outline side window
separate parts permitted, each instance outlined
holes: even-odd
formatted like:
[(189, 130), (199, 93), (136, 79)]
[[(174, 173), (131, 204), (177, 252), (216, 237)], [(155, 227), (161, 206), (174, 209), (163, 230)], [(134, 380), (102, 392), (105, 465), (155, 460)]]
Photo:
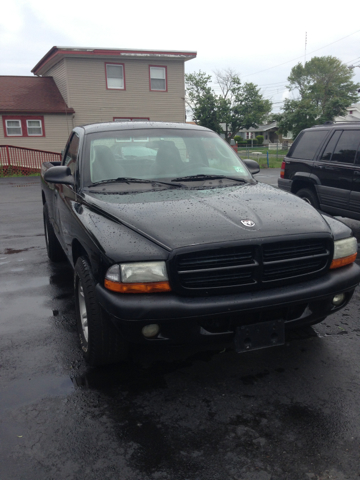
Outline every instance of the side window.
[(125, 79), (124, 64), (111, 64), (105, 63), (106, 71), (106, 80), (108, 89), (116, 89), (125, 90)]
[(78, 154), (79, 144), (79, 139), (78, 134), (74, 133), (67, 150), (63, 163), (64, 166), (68, 166), (70, 169), (73, 176), (75, 174), (76, 164)]
[(355, 157), (356, 152), (360, 142), (360, 130), (348, 130), (343, 132), (336, 146), (331, 160), (337, 162), (346, 163), (350, 164), (354, 163)]
[(9, 136), (22, 136), (22, 130), (21, 121), (19, 120), (5, 120), (6, 130), (6, 135)]
[(321, 160), (331, 160), (332, 155), (335, 147), (339, 139), (342, 132), (341, 130), (339, 131), (335, 131), (329, 141), (325, 148), (321, 158)]
[(30, 119), (26, 120), (28, 136), (43, 136), (42, 123), (40, 119), (37, 119), (33, 120)]
[(312, 160), (323, 141), (328, 133), (328, 130), (315, 130), (305, 132), (296, 143), (293, 149), (289, 152), (288, 156), (293, 158), (302, 159)]
[(167, 67), (165, 66), (149, 66), (150, 84), (150, 91), (161, 91), (166, 92), (167, 90)]

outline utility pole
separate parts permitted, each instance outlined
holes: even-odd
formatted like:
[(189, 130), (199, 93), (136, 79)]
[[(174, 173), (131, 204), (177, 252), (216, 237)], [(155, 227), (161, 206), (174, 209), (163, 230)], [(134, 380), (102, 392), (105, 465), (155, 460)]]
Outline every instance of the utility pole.
[(306, 58), (307, 42), (307, 32), (305, 32), (305, 46), (304, 61), (304, 68), (306, 63)]

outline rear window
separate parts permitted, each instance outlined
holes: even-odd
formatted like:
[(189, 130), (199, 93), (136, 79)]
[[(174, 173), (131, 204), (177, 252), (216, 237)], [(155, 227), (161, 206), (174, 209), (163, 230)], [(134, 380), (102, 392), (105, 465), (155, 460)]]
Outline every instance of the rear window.
[(344, 131), (341, 136), (336, 146), (331, 159), (332, 161), (346, 163), (354, 163), (355, 155), (359, 145), (360, 139), (360, 130), (351, 130), (349, 131)]
[(319, 130), (315, 131), (310, 131), (304, 132), (289, 153), (287, 157), (302, 159), (312, 160), (323, 141), (328, 133), (328, 130)]
[(360, 130), (349, 130), (343, 131), (339, 130), (334, 133), (324, 150), (323, 154), (321, 158), (323, 160), (345, 163), (349, 163), (350, 164), (354, 163), (355, 155), (358, 149), (360, 141)]

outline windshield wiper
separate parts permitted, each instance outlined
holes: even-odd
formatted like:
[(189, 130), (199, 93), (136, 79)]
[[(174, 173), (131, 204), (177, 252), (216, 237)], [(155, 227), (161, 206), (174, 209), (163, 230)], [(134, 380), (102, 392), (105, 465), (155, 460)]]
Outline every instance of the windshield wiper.
[(119, 183), (128, 183), (126, 184), (135, 183), (140, 183), (161, 184), (178, 187), (183, 187), (183, 185), (175, 183), (159, 181), (154, 179), (155, 180), (144, 179), (129, 177), (119, 177), (115, 179), (110, 179), (98, 181), (93, 183), (88, 186), (89, 187), (97, 186), (102, 184)]
[(194, 175), (175, 178), (171, 181), (173, 182), (180, 181), (193, 181), (202, 180), (221, 179), (229, 179), (240, 182), (244, 183), (248, 183), (244, 179), (236, 177), (223, 175), (215, 175), (201, 174), (197, 174), (199, 175)]

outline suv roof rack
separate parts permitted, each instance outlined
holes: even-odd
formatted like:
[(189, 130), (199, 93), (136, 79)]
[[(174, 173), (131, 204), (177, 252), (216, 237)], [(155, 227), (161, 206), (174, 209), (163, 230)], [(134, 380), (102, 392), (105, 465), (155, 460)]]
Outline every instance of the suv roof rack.
[(328, 122), (324, 122), (323, 124), (319, 124), (312, 126), (315, 127), (322, 127), (330, 125), (332, 125), (335, 123), (331, 121), (326, 121)]
[(354, 125), (360, 124), (360, 120), (358, 121), (351, 121), (345, 122), (347, 121), (335, 122), (329, 121), (322, 124), (315, 125), (312, 127), (309, 128), (319, 128), (329, 126), (348, 125), (352, 126), (350, 125), (356, 124)]
[(350, 121), (334, 122), (335, 125), (345, 125), (360, 124), (360, 120), (358, 121)]

